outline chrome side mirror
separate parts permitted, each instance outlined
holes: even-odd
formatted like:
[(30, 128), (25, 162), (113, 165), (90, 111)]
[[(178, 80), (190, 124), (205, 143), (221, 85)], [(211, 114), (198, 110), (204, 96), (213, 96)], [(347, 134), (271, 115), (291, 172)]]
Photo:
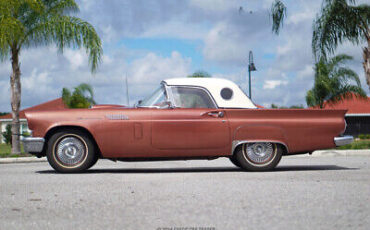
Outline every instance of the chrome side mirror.
[(142, 102), (142, 100), (139, 100), (138, 102), (134, 104), (135, 109), (136, 108), (139, 107), (139, 106)]

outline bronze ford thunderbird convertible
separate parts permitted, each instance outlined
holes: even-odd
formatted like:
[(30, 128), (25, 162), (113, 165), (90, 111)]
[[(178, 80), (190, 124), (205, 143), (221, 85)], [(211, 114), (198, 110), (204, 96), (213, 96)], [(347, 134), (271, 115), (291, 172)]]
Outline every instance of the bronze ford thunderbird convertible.
[(344, 110), (290, 109), (258, 109), (237, 85), (228, 80), (209, 78), (205, 79), (185, 78), (183, 79), (171, 79), (163, 81), (155, 92), (132, 108), (116, 105), (98, 105), (88, 109), (68, 109), (60, 111), (26, 112), (29, 127), (32, 131), (32, 137), (23, 138), (24, 147), (26, 151), (39, 157), (46, 156), (51, 166), (59, 172), (78, 172), (86, 170), (95, 164), (99, 158), (124, 161), (211, 159), (227, 157), (237, 166), (245, 170), (258, 171), (273, 169), (284, 155), (307, 153), (315, 150), (332, 148), (352, 142), (352, 136), (342, 136), (345, 130)]

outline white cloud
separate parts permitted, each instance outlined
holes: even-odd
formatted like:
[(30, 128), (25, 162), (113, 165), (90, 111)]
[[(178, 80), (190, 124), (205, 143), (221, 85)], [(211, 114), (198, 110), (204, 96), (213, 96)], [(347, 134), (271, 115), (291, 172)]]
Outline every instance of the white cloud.
[(101, 28), (103, 34), (104, 40), (103, 38), (103, 43), (108, 43), (113, 41), (119, 37), (117, 31), (111, 26), (113, 25), (109, 25)]
[(312, 65), (305, 65), (304, 68), (298, 71), (297, 74), (298, 79), (305, 79), (310, 78), (311, 80), (314, 79), (314, 70)]
[(169, 21), (159, 25), (156, 25), (152, 27), (147, 29), (147, 30), (137, 37), (148, 38), (148, 37), (153, 38), (166, 38), (189, 39), (202, 39), (206, 36), (207, 32), (206, 26), (201, 23), (199, 24), (186, 24), (182, 21), (178, 21), (174, 20), (175, 21)]
[(263, 89), (274, 89), (278, 86), (283, 85), (287, 85), (288, 83), (287, 81), (279, 80), (265, 80), (265, 84), (263, 85)]
[(221, 61), (225, 61), (230, 60), (228, 61), (240, 60), (246, 53), (245, 46), (241, 46), (236, 40), (238, 40), (237, 35), (229, 26), (229, 25), (223, 22), (216, 25), (208, 34), (205, 39), (205, 46), (203, 52), (206, 58), (210, 60)]
[(205, 11), (226, 11), (231, 9), (235, 9), (235, 11), (237, 11), (239, 7), (243, 2), (244, 1), (236, 0), (226, 0), (228, 1), (222, 0), (190, 0), (190, 5), (194, 7), (199, 8)]
[(294, 24), (296, 25), (302, 22), (308, 21), (313, 19), (315, 15), (315, 11), (311, 10), (307, 10), (303, 12), (296, 13), (287, 18), (287, 24)]
[(69, 65), (71, 66), (72, 70), (76, 70), (80, 67), (85, 66), (88, 64), (86, 50), (82, 49), (76, 50), (67, 49), (64, 53), (65, 58), (69, 61)]

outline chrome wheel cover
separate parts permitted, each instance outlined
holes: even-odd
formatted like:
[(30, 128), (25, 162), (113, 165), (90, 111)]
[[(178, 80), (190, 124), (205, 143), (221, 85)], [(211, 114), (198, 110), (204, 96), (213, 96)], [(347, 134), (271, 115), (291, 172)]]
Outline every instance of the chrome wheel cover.
[(244, 154), (246, 158), (250, 161), (255, 164), (263, 164), (269, 161), (273, 158), (274, 154), (274, 147), (272, 143), (262, 142), (260, 143), (249, 143), (245, 145), (244, 150)]
[(68, 166), (75, 166), (79, 164), (84, 161), (85, 157), (86, 159), (87, 148), (85, 144), (80, 138), (73, 136), (66, 136), (61, 139), (58, 143), (55, 149), (55, 153), (56, 157), (61, 164)]

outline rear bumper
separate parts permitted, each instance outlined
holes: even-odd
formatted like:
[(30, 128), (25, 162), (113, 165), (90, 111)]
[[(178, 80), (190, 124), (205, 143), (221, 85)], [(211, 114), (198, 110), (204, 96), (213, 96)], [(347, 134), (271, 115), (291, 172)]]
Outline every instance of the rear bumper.
[(42, 152), (44, 145), (45, 139), (40, 137), (21, 137), (21, 140), (23, 144), (24, 151), (28, 153), (38, 153)]
[(340, 137), (336, 137), (335, 136), (334, 141), (336, 145), (336, 146), (340, 146), (345, 145), (352, 143), (354, 139), (353, 136), (342, 136)]

